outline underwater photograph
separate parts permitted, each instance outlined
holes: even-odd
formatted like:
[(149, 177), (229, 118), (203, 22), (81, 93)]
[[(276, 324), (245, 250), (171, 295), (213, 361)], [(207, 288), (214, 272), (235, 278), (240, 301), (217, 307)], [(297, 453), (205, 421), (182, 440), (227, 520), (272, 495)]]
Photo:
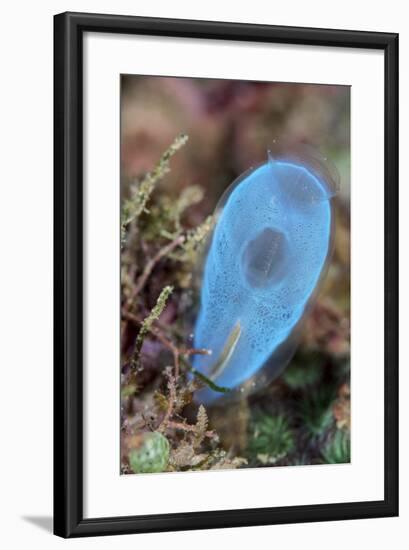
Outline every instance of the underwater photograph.
[(350, 463), (351, 453), (350, 386), (350, 86), (133, 75), (121, 75), (121, 228), (121, 365), (120, 452), (122, 474), (138, 474)]

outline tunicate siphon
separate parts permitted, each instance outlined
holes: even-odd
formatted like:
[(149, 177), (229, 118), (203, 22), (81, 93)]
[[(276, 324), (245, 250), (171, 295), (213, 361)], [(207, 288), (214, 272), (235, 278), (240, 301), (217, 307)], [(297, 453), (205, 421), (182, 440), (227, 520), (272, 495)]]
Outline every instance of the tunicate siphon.
[[(212, 354), (194, 356), (193, 368), (203, 374), (218, 386), (229, 389), (231, 394), (239, 394), (267, 383), (280, 373), (290, 359), (297, 345), (300, 325), (323, 277), (330, 256), (333, 228), (332, 198), (335, 193), (335, 180), (322, 162), (290, 157), (273, 158), (270, 153), (267, 162), (247, 172), (233, 183), (222, 198), (216, 210), (216, 222), (203, 264), (199, 312), (194, 327), (194, 348), (207, 348)], [(199, 401), (210, 403), (224, 394), (207, 387), (199, 391)]]

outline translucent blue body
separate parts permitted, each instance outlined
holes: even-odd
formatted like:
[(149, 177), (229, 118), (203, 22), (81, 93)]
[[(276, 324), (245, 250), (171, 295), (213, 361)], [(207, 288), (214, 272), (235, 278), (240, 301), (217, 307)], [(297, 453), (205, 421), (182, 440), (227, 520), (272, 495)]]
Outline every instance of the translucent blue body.
[[(193, 366), (220, 386), (236, 389), (255, 377), (267, 364), (270, 377), (280, 371), (288, 354), (282, 352), (303, 316), (319, 281), (328, 257), (331, 239), (332, 215), (330, 200), (332, 193), (326, 182), (306, 166), (295, 162), (270, 160), (246, 175), (234, 185), (220, 211), (205, 261), (202, 279), (200, 309), (194, 331), (194, 346), (211, 350), (211, 356), (195, 356)], [(210, 402), (222, 395), (206, 388), (200, 392), (200, 400)]]

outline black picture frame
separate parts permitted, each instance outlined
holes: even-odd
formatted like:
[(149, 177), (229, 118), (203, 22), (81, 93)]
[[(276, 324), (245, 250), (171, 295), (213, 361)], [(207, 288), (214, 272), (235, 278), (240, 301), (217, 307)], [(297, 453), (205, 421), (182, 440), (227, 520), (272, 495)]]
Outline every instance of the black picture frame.
[[(398, 34), (388, 33), (288, 27), (201, 21), (179, 20), (81, 13), (64, 13), (55, 16), (54, 21), (54, 311), (54, 533), (63, 537), (72, 537), (228, 527), (398, 516)], [(82, 378), (83, 356), (83, 143), (83, 36), (85, 31), (223, 40), (374, 49), (384, 51), (385, 86), (384, 90), (385, 110), (385, 167), (384, 180), (385, 202), (385, 313), (384, 476), (384, 499), (379, 501), (341, 503), (185, 513), (83, 519), (83, 385)]]

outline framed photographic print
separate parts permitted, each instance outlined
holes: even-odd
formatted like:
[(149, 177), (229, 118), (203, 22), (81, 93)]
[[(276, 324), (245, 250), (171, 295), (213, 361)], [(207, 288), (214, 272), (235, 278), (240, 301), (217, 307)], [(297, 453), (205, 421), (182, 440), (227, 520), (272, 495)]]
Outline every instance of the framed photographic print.
[(55, 534), (66, 537), (394, 516), (398, 511), (398, 39), (396, 34), (72, 13), (55, 15), (55, 263), (54, 470)]

